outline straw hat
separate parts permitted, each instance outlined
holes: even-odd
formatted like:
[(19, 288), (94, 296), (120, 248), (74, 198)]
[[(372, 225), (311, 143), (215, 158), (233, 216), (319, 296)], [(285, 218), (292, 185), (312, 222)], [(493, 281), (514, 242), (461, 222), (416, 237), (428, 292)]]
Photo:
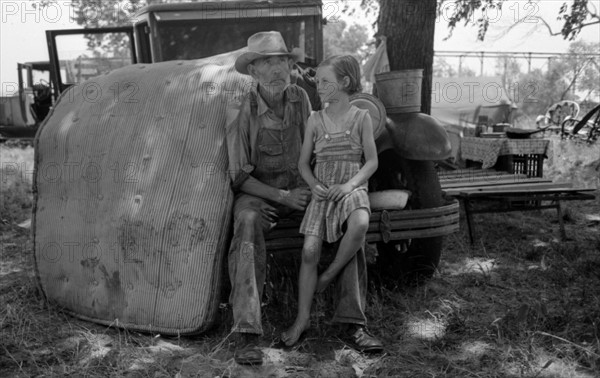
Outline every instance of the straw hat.
[(281, 34), (276, 31), (269, 31), (267, 32), (259, 32), (249, 37), (247, 49), (248, 51), (239, 56), (236, 60), (235, 65), (235, 69), (240, 73), (248, 75), (247, 66), (255, 60), (260, 58), (272, 56), (280, 56), (284, 55), (290, 57), (296, 62), (302, 59), (304, 54), (302, 50), (298, 48), (294, 48), (292, 51), (288, 51), (284, 40)]

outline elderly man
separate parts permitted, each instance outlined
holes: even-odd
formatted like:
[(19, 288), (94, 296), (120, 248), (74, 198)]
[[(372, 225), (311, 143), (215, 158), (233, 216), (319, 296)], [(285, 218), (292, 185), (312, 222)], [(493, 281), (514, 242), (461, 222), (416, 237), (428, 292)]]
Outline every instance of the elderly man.
[[(243, 364), (262, 364), (262, 353), (258, 346), (259, 337), (263, 332), (261, 321), (261, 300), (266, 273), (265, 233), (274, 227), (278, 219), (285, 217), (295, 211), (303, 211), (309, 202), (311, 194), (301, 177), (297, 168), (306, 121), (312, 110), (306, 91), (289, 81), (294, 64), (303, 53), (295, 49), (289, 53), (280, 32), (271, 31), (254, 34), (248, 40), (248, 51), (237, 58), (235, 65), (236, 71), (253, 77), (257, 85), (244, 100), (237, 119), (227, 129), (227, 139), (232, 187), (236, 195), (234, 205), (234, 232), (228, 256), (228, 266), (232, 289), (229, 299), (233, 309), (233, 332), (238, 345), (235, 355), (236, 362)], [(364, 299), (366, 288), (366, 267), (353, 261), (341, 275), (344, 295), (336, 312), (336, 317), (343, 322), (353, 322), (362, 326)], [(381, 346), (381, 342), (360, 331), (355, 337), (359, 337), (364, 344)]]

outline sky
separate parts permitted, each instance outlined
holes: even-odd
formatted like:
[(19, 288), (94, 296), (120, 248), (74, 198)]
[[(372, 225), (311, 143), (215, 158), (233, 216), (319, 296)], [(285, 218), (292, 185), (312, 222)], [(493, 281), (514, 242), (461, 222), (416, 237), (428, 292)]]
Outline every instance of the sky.
[[(556, 19), (560, 7), (564, 0), (540, 0), (531, 5), (526, 1), (506, 0), (501, 11), (487, 14), (491, 24), (484, 42), (476, 41), (477, 31), (476, 26), (458, 26), (448, 40), (443, 39), (448, 35), (447, 16), (452, 11), (451, 4), (442, 10), (442, 15), (436, 20), (435, 50), (484, 51), (553, 52), (566, 52), (570, 42), (564, 40), (559, 36), (552, 37), (540, 21), (536, 20), (533, 16), (540, 16), (547, 20), (554, 31), (558, 31), (562, 23)], [(43, 9), (35, 7), (36, 1), (18, 0), (0, 0), (0, 79), (2, 96), (9, 94), (16, 88), (17, 78), (16, 66), (18, 62), (49, 60), (45, 38), (45, 30), (79, 28), (75, 22), (70, 20), (71, 11), (69, 0), (58, 0), (58, 5)], [(350, 0), (351, 5), (357, 8), (354, 18), (349, 18), (341, 13), (342, 5), (338, 0), (323, 0), (324, 5), (323, 10), (324, 16), (334, 18), (338, 15), (347, 21), (361, 23), (369, 26), (373, 20), (363, 16), (358, 5), (361, 0)], [(600, 25), (594, 25), (583, 29), (578, 39), (599, 44), (600, 52)], [(528, 23), (521, 24), (505, 35), (501, 33), (515, 21), (529, 15)], [(479, 60), (474, 58), (464, 60), (463, 65), (479, 71)], [(496, 62), (490, 61), (490, 65), (486, 62), (484, 74), (492, 74)], [(447, 62), (458, 66), (458, 59), (447, 58)], [(600, 0), (590, 0), (596, 7), (600, 11)], [(545, 61), (534, 61), (534, 65), (542, 67)]]

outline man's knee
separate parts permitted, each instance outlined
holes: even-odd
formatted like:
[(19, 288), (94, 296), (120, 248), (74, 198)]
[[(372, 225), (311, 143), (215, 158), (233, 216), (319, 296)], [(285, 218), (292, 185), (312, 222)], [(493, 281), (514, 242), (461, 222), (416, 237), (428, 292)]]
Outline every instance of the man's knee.
[(241, 225), (248, 226), (253, 226), (259, 222), (261, 221), (261, 214), (257, 211), (253, 209), (245, 209), (238, 213), (236, 221), (238, 223)]

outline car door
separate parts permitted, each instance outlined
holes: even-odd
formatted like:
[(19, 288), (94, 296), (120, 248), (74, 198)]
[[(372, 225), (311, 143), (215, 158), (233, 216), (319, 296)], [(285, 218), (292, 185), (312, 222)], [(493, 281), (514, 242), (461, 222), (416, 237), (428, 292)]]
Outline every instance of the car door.
[(46, 31), (46, 35), (49, 52), (51, 71), (51, 78), (58, 95), (70, 86), (75, 85), (118, 68), (137, 62), (133, 31), (133, 27), (120, 27), (89, 29), (76, 29), (50, 30)]

